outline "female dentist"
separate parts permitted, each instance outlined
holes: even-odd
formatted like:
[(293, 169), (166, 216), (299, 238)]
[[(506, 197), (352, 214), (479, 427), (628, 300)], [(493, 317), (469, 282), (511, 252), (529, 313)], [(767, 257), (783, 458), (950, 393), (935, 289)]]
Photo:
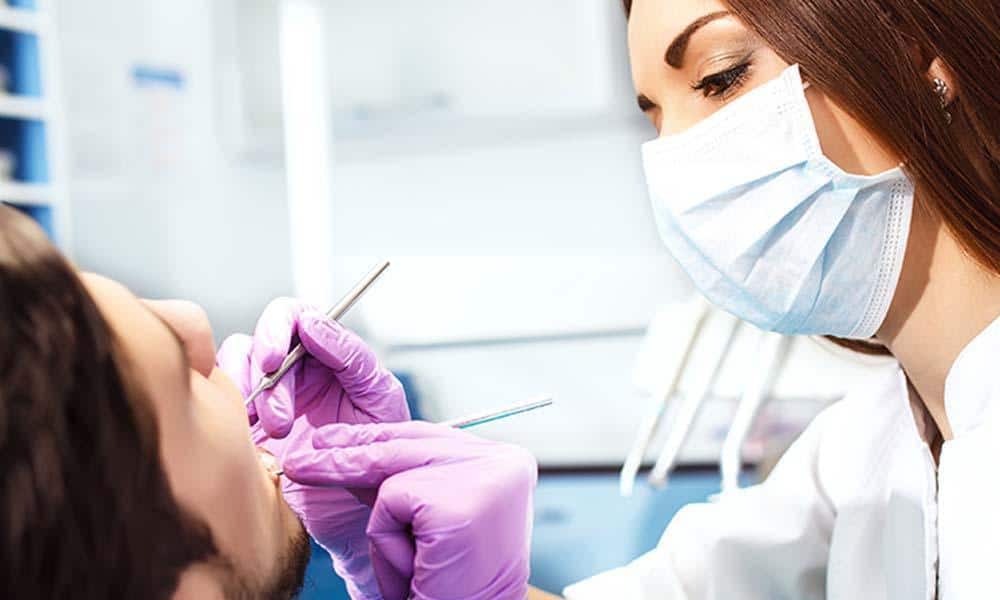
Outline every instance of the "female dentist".
[[(764, 329), (791, 335), (826, 335), (860, 352), (892, 354), (900, 368), (826, 410), (811, 424), (764, 483), (712, 504), (688, 506), (675, 517), (656, 549), (631, 564), (572, 586), (563, 592), (569, 600), (712, 598), (946, 599), (987, 597), (996, 593), (995, 558), (1000, 555), (1000, 478), (990, 470), (1000, 456), (1000, 383), (993, 372), (1000, 364), (1000, 8), (989, 0), (626, 0), (630, 53), (639, 104), (660, 133), (642, 151), (654, 212), (666, 245), (705, 296), (724, 309)], [(493, 456), (473, 438), (422, 424), (375, 424), (354, 428), (334, 423), (314, 428), (285, 455), (286, 476), (304, 486), (379, 487), (368, 529), (374, 573), (386, 598), (552, 598), (527, 586), (526, 547), (534, 469), (530, 458), (505, 446)]]

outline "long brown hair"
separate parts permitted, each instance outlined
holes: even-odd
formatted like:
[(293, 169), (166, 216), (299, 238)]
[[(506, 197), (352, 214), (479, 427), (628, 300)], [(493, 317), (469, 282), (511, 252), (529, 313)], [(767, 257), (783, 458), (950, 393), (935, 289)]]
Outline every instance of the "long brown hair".
[[(787, 62), (799, 64), (805, 77), (873, 133), (887, 147), (905, 159), (905, 170), (915, 183), (920, 207), (941, 220), (969, 255), (990, 271), (1000, 274), (1000, 3), (983, 0), (726, 0), (732, 11)], [(933, 58), (940, 58), (954, 77), (957, 99), (947, 108), (954, 120), (946, 119), (926, 72)], [(849, 340), (835, 340), (842, 345), (868, 353), (886, 353), (882, 346)], [(630, 11), (632, 0), (624, 0), (626, 12)]]

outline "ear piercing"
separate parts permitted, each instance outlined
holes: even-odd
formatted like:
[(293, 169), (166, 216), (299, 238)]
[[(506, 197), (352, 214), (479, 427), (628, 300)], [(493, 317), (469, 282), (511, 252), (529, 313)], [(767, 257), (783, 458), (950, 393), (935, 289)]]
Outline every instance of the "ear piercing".
[(950, 125), (953, 119), (951, 112), (947, 110), (949, 105), (948, 97), (949, 89), (950, 89), (947, 83), (941, 78), (933, 78), (933, 91), (938, 96), (940, 104), (946, 123)]

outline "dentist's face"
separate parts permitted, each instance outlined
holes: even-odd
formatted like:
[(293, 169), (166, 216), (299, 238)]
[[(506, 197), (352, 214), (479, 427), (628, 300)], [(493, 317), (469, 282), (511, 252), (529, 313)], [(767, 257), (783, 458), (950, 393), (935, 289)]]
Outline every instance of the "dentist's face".
[[(646, 114), (660, 136), (672, 135), (685, 130), (751, 90), (779, 76), (789, 65), (729, 11), (727, 5), (720, 0), (633, 0), (629, 21), (628, 36), (633, 79), (640, 109)], [(825, 155), (847, 172), (870, 175), (895, 167), (901, 160), (883, 148), (875, 137), (813, 85), (806, 93)]]

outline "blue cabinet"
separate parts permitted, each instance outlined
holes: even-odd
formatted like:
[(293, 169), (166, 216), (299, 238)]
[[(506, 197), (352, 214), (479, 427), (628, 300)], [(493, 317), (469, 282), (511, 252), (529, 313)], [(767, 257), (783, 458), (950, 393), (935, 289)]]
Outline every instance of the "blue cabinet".
[[(654, 547), (673, 515), (685, 504), (704, 501), (719, 490), (720, 482), (717, 470), (679, 472), (672, 475), (669, 486), (663, 490), (654, 490), (644, 483), (638, 484), (633, 498), (623, 498), (619, 495), (617, 474), (550, 474), (541, 476), (535, 498), (535, 518), (532, 555), (532, 585), (557, 594), (567, 585), (602, 571), (620, 566)], [(300, 600), (347, 600), (347, 596), (342, 583), (333, 572), (327, 554), (316, 545)]]
[(299, 596), (299, 600), (350, 600), (343, 581), (334, 573), (329, 555), (313, 541), (312, 546), (312, 556), (307, 569), (306, 577), (303, 589)]
[(679, 509), (689, 503), (706, 501), (709, 496), (719, 491), (720, 481), (717, 470), (672, 473), (669, 486), (663, 490), (653, 490), (642, 480), (637, 483), (634, 495), (630, 498), (620, 497), (617, 474), (586, 474), (548, 475), (542, 479), (536, 494), (531, 583), (544, 590), (557, 593), (567, 585), (606, 570), (622, 566), (655, 547), (668, 523)]
[(54, 93), (55, 47), (52, 41), (52, 23), (48, 0), (8, 0), (5, 4), (0, 2), (0, 114), (0, 201), (11, 204), (34, 217), (54, 240), (66, 246), (65, 209), (61, 192), (64, 177), (54, 177), (62, 162), (55, 159), (59, 148), (57, 130), (59, 100)]

